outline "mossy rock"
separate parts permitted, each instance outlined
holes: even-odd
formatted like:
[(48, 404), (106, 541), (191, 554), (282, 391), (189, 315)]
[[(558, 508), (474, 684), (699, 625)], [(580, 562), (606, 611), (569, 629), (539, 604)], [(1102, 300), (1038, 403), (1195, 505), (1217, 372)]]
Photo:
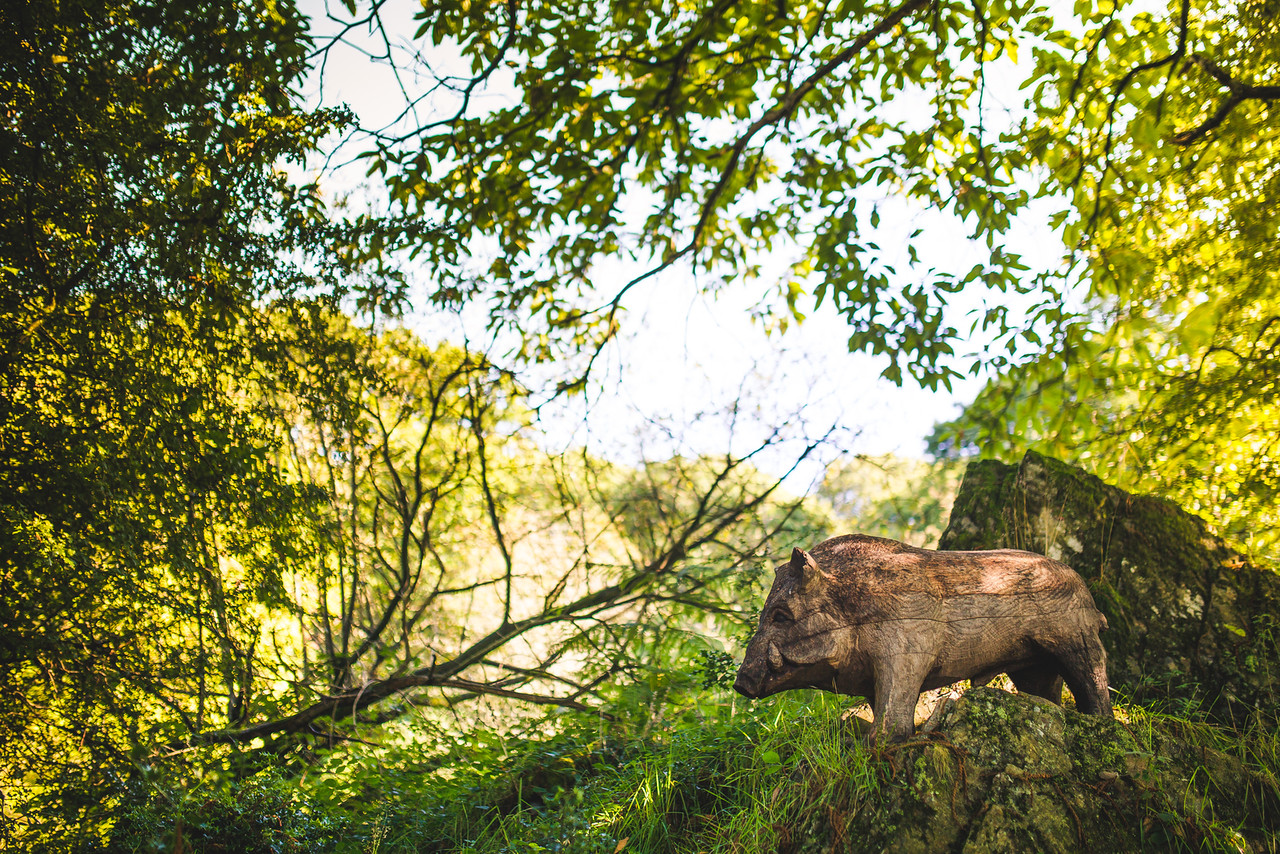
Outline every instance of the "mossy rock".
[(1084, 715), (1037, 698), (977, 687), (951, 703), (938, 730), (883, 750), (885, 772), (892, 780), (874, 805), (841, 822), (838, 807), (814, 813), (828, 818), (807, 828), (791, 851), (855, 852), (876, 851), (916, 854), (939, 852), (1123, 852), (1181, 850), (1277, 851), (1280, 808), (1269, 772), (1247, 768), (1240, 760), (1179, 733), (1176, 723), (1145, 721), (1140, 725)]
[(1160, 498), (1128, 494), (1075, 467), (1029, 451), (1017, 467), (992, 460), (969, 465), (940, 545), (944, 549), (1018, 548), (1044, 554), (1070, 565), (1086, 580), (1111, 629), (1103, 635), (1111, 684), (1123, 698), (1144, 703), (1164, 701), (1179, 710), (1197, 709), (1219, 720), (1239, 724), (1258, 710), (1274, 720), (1280, 707), (1280, 578), (1269, 568), (1257, 567), (1210, 532), (1205, 521)]

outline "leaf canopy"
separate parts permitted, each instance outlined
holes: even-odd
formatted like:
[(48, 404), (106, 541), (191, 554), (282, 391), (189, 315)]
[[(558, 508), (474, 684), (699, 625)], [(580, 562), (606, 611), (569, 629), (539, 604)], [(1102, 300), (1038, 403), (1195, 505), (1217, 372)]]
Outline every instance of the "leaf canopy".
[[(1024, 276), (1025, 266), (998, 240), (1031, 195), (1019, 176), (1031, 161), (1022, 139), (991, 124), (993, 105), (985, 101), (990, 68), (1007, 69), (1021, 42), (1044, 42), (1051, 23), (1035, 3), (904, 2), (716, 3), (426, 3), (419, 16), (420, 70), (437, 81), (418, 106), (435, 116), (402, 132), (386, 131), (369, 154), (370, 173), (385, 174), (393, 198), (405, 211), (439, 224), (441, 231), (414, 248), (444, 283), (434, 296), (441, 303), (487, 299), (493, 320), (529, 332), (525, 355), (546, 359), (610, 336), (629, 288), (679, 263), (698, 274), (734, 280), (775, 273), (777, 300), (798, 316), (814, 301), (833, 303), (849, 322), (849, 347), (888, 356), (886, 375), (935, 387), (957, 375), (955, 348), (961, 336), (945, 309), (954, 294), (967, 287), (1041, 294), (1050, 285)], [(893, 196), (955, 215), (985, 248), (979, 264), (957, 268), (929, 251), (929, 236), (917, 230), (901, 254), (877, 245), (881, 206)], [(762, 267), (768, 251), (792, 257), (781, 274)], [(1000, 334), (1010, 331), (999, 312), (988, 318)], [(461, 73), (445, 58), (459, 53)], [(619, 276), (614, 258), (630, 259)]]
[(1280, 319), (1280, 227), (1274, 213), (1280, 182), (1280, 20), (1274, 2), (1172, 4), (1166, 16), (1098, 14), (1081, 34), (1060, 42), (1065, 54), (1041, 58), (1043, 115), (1027, 131), (1051, 172), (1042, 193), (1059, 193), (1073, 201), (1061, 225), (1090, 293), (1087, 308), (1064, 333), (1059, 344), (993, 380), (957, 424), (940, 428), (935, 440), (953, 451), (968, 444), (1005, 456), (1031, 446), (1093, 465), (1113, 483), (1168, 495), (1216, 520), (1235, 540), (1273, 554), (1280, 522), (1274, 510), (1280, 492), (1274, 431), (1277, 324)]

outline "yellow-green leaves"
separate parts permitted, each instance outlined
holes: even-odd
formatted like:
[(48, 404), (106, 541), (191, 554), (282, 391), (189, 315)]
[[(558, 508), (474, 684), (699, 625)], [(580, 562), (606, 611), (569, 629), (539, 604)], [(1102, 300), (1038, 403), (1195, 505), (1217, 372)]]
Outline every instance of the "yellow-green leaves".
[(1271, 426), (1279, 416), (1275, 381), (1280, 310), (1280, 243), (1274, 209), (1280, 178), (1280, 133), (1268, 118), (1275, 105), (1264, 98), (1241, 99), (1211, 127), (1206, 123), (1222, 108), (1227, 88), (1198, 57), (1208, 57), (1234, 81), (1274, 80), (1280, 71), (1280, 30), (1255, 16), (1257, 5), (1198, 0), (1134, 14), (1133, 7), (1077, 3), (1077, 11), (1090, 22), (1079, 36), (1053, 36), (1057, 49), (1039, 49), (1033, 87), (1035, 120), (1027, 132), (1049, 174), (1040, 193), (1067, 203), (1050, 220), (1065, 238), (1083, 294), (1085, 311), (1046, 352), (1009, 369), (981, 394), (964, 419), (983, 450), (1007, 454), (1029, 446), (1091, 461), (1114, 482), (1164, 494), (1199, 510), (1244, 545), (1276, 553), (1280, 465)]
[[(628, 281), (600, 281), (591, 274), (606, 257), (629, 257), (634, 280), (680, 265), (710, 274), (710, 280), (745, 278), (774, 250), (797, 258), (786, 279), (817, 299), (831, 296), (850, 321), (853, 346), (884, 352), (931, 388), (956, 375), (954, 331), (941, 317), (948, 302), (940, 286), (907, 293), (921, 279), (952, 283), (962, 274), (929, 257), (927, 237), (911, 237), (904, 251), (912, 268), (884, 268), (877, 234), (889, 225), (875, 208), (872, 187), (959, 215), (993, 253), (980, 280), (1004, 290), (1020, 290), (1022, 270), (1006, 262), (1002, 238), (1029, 197), (1021, 171), (1028, 161), (1022, 136), (999, 132), (986, 91), (990, 74), (1003, 75), (1054, 23), (1044, 8), (1029, 2), (961, 3), (799, 3), (652, 0), (601, 7), (595, 3), (494, 5), (482, 16), (455, 2), (425, 7), (417, 36), (424, 45), (461, 50), (475, 72), (450, 86), (452, 92), (501, 95), (500, 107), (456, 113), (372, 154), (371, 171), (387, 174), (393, 197), (414, 215), (450, 225), (425, 234), (420, 256), (442, 283), (465, 275), (458, 247), (503, 258), (486, 262), (493, 321), (539, 339), (528, 351), (550, 359), (609, 333), (596, 323), (627, 291)], [(799, 316), (806, 296), (789, 286), (777, 310)], [(489, 74), (495, 64), (512, 70), (515, 90), (504, 93)], [(559, 316), (577, 316), (580, 329), (549, 322), (555, 305)], [(861, 218), (843, 214), (859, 198), (868, 206)]]

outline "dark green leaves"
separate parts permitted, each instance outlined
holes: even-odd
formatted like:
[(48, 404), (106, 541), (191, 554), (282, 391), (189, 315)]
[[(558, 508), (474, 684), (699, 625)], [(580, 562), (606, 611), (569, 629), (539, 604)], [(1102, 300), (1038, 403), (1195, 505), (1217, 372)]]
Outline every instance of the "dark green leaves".
[(8, 111), (0, 130), (0, 270), (0, 535), (6, 603), (0, 618), (0, 684), (6, 696), (0, 743), (0, 775), (27, 782), (7, 795), (6, 816), (22, 814), (17, 839), (36, 827), (47, 845), (90, 846), (111, 790), (133, 766), (133, 745), (207, 721), (235, 721), (249, 711), (262, 605), (279, 601), (290, 546), (307, 537), (299, 512), (310, 498), (277, 471), (263, 417), (261, 388), (280, 380), (285, 348), (267, 305), (287, 297), (297, 306), (324, 288), (325, 263), (301, 264), (322, 229), (314, 190), (292, 185), (277, 167), (305, 157), (341, 116), (295, 110), (294, 93), (310, 49), (303, 19), (291, 3), (12, 3), (0, 15), (0, 79)]

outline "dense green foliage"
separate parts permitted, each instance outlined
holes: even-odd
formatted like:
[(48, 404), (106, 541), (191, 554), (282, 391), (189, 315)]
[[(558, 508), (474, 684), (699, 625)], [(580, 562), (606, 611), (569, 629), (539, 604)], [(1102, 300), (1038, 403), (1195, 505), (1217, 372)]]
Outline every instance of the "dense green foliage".
[(159, 739), (218, 720), (244, 719), (259, 625), (253, 606), (278, 599), (284, 567), (296, 543), (285, 537), (309, 498), (271, 465), (255, 390), (283, 355), (264, 305), (274, 300), (284, 315), (300, 307), (316, 280), (281, 252), (306, 253), (321, 227), (313, 190), (288, 181), (278, 167), (303, 156), (341, 119), (336, 113), (298, 111), (294, 87), (307, 62), (306, 22), (290, 4), (23, 3), (7, 4), (0, 16), (0, 64), (6, 105), (0, 238), (0, 540), (0, 692), (7, 698), (0, 724), (0, 777), (32, 784), (5, 797), (5, 819), (20, 835), (29, 825), (91, 829), (103, 812), (101, 793), (125, 774), (146, 732)]
[(1044, 74), (1032, 90), (1041, 115), (1026, 127), (1027, 140), (1049, 170), (1041, 192), (1060, 194), (1072, 203), (1060, 225), (1076, 273), (1088, 283), (1089, 307), (1057, 346), (999, 375), (956, 424), (938, 431), (939, 447), (954, 450), (973, 443), (985, 453), (1014, 457), (1027, 448), (1082, 462), (1121, 487), (1161, 493), (1209, 516), (1235, 540), (1274, 558), (1280, 490), (1274, 432), (1277, 280), (1277, 225), (1273, 212), (1280, 183), (1276, 103), (1280, 93), (1280, 16), (1273, 2), (1174, 4), (1164, 17), (1099, 6), (1072, 37), (1058, 39), (1059, 52), (1040, 54)]
[(179, 850), (209, 851), (232, 851), (242, 854), (309, 854), (329, 849), (344, 836), (347, 824), (340, 816), (325, 814), (273, 769), (269, 769), (220, 789), (211, 785), (184, 790), (136, 784), (129, 793), (138, 799), (113, 828), (110, 850), (124, 852), (145, 852)]

